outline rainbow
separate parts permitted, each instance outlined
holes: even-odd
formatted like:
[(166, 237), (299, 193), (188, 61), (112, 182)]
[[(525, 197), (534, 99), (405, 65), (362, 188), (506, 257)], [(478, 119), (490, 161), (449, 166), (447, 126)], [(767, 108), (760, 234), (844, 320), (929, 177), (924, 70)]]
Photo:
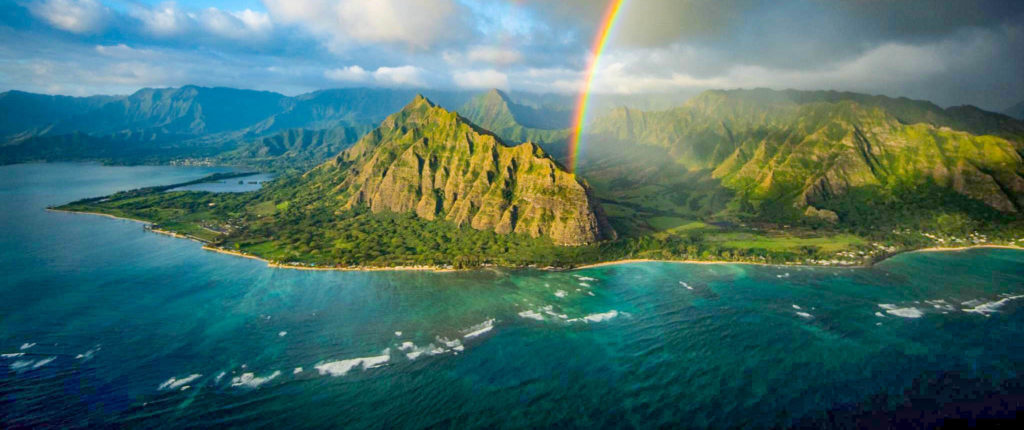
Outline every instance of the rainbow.
[(580, 150), (583, 128), (586, 122), (586, 116), (592, 81), (599, 61), (615, 23), (621, 7), (625, 0), (610, 0), (593, 42), (592, 55), (586, 70), (586, 74), (577, 104), (569, 137), (568, 160), (568, 168), (569, 172), (575, 172), (577, 159)]

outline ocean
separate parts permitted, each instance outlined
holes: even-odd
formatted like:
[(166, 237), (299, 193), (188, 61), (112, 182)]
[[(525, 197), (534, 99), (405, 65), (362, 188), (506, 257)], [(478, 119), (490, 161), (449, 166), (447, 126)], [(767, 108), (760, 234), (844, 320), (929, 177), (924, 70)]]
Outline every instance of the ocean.
[(1014, 418), (1024, 402), (1024, 251), (997, 249), (902, 254), (869, 268), (824, 268), (722, 264), (634, 263), (558, 272), (500, 269), (442, 273), (403, 271), (353, 272), (274, 269), (262, 262), (202, 250), (198, 243), (145, 231), (140, 223), (97, 216), (46, 211), (47, 206), (136, 187), (184, 182), (225, 168), (144, 166), (124, 167), (63, 163), (0, 166), (0, 428), (116, 426), (122, 427), (457, 428), (805, 427), (936, 426), (955, 416), (974, 423), (990, 418)]

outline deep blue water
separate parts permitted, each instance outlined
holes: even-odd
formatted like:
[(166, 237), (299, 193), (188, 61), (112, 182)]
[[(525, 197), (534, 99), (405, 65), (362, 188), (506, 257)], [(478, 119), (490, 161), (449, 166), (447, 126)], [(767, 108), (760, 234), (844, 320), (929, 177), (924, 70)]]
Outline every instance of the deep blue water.
[(1024, 341), (1024, 251), (996, 250), (903, 254), (871, 268), (843, 269), (654, 263), (620, 265), (568, 272), (486, 270), (460, 273), (386, 272), (318, 272), (268, 268), (262, 262), (207, 252), (196, 243), (147, 232), (138, 223), (95, 216), (44, 211), (45, 206), (130, 188), (187, 181), (218, 169), (171, 167), (116, 167), (82, 164), (34, 164), (0, 167), (0, 354), (0, 418), (0, 427), (77, 426), (181, 427), (191, 426), (407, 428), (430, 427), (727, 427), (935, 425), (945, 416), (1012, 417), (1021, 406)]

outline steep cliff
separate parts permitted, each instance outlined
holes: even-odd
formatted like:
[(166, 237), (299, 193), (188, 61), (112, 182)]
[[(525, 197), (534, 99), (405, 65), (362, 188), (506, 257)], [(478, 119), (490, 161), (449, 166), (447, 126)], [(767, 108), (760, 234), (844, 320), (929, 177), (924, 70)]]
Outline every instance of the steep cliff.
[(477, 127), (461, 116), (437, 106), (418, 95), (409, 105), (386, 119), (381, 125), (338, 156), (307, 173), (298, 183), (288, 185), (302, 189), (301, 194), (315, 194), (328, 199), (314, 203), (336, 205), (339, 211), (366, 205), (373, 211), (410, 212), (425, 220), (448, 220), (458, 225), (502, 233), (519, 233), (537, 237), (545, 236), (562, 245), (581, 245), (612, 237), (616, 234), (607, 223), (599, 206), (586, 183), (564, 169), (535, 144), (525, 143), (510, 148), (493, 134)]
[(665, 148), (676, 162), (691, 170), (710, 169), (725, 187), (735, 191), (741, 206), (776, 214), (819, 214), (807, 206), (828, 207), (831, 200), (856, 192), (870, 200), (883, 200), (925, 190), (962, 196), (1004, 213), (1021, 213), (1024, 207), (1024, 124), (1008, 117), (967, 106), (944, 109), (927, 102), (850, 93), (754, 90), (708, 91), (676, 109), (651, 113), (620, 108), (592, 126), (593, 133), (620, 141)]

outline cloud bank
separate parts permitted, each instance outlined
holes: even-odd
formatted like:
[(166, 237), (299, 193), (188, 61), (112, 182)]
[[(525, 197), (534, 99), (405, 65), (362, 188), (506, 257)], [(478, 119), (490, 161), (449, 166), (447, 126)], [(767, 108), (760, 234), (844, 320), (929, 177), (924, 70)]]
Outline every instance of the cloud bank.
[[(256, 0), (211, 1), (17, 0), (0, 5), (0, 88), (70, 94), (127, 93), (144, 86), (225, 85), (295, 93), (342, 86), (425, 87), (572, 93), (579, 91), (594, 32), (605, 7), (603, 1), (571, 0), (556, 2), (529, 0), (483, 2), (472, 0)], [(597, 93), (633, 94), (743, 87), (838, 89), (928, 99), (944, 105), (972, 104), (999, 110), (1024, 98), (1024, 2), (985, 0), (971, 2), (928, 0), (915, 1), (719, 0), (645, 0), (626, 2), (592, 86)]]

